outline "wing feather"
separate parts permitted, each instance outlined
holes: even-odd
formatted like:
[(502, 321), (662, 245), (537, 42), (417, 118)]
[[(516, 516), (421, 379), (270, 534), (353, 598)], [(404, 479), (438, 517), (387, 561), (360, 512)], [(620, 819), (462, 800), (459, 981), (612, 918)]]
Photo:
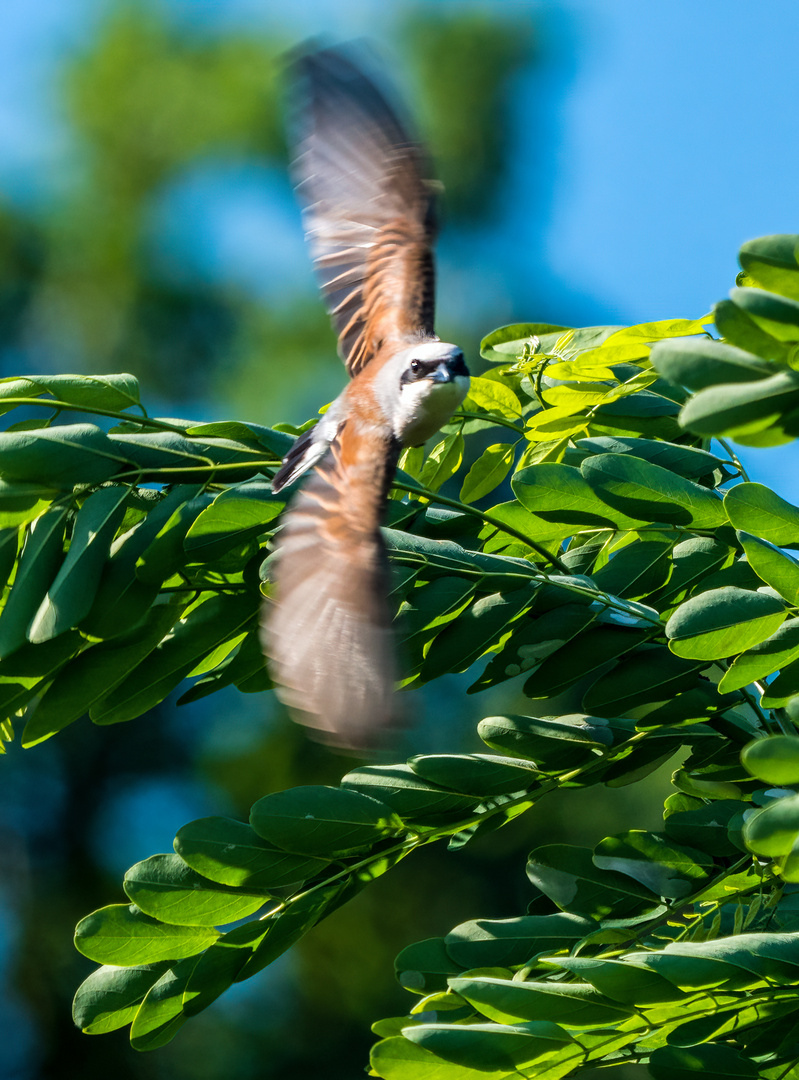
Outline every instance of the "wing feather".
[(398, 721), (398, 711), (393, 689), (396, 678), (393, 635), (387, 597), (388, 565), (379, 527), (386, 491), (396, 467), (396, 449), (371, 429), (360, 430), (352, 420), (344, 422), (326, 457), (315, 468), (289, 508), (279, 538), (272, 598), (264, 605), (263, 644), (286, 703), (301, 722), (318, 729), (325, 740), (343, 747), (364, 748), (374, 744), (380, 733)]
[(434, 282), (432, 243), (435, 231), (434, 192), (426, 152), (411, 136), (381, 91), (342, 50), (324, 49), (301, 58), (296, 65), (298, 80), (305, 92), (294, 170), (299, 198), (304, 206), (306, 233), (321, 285), (339, 340), (339, 353), (352, 377), (365, 367), (385, 341), (402, 342), (433, 334)]

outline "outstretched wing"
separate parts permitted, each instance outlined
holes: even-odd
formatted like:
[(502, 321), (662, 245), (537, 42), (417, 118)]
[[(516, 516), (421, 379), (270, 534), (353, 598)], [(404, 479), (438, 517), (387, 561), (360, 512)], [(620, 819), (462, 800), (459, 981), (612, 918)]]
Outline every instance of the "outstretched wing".
[(327, 49), (306, 55), (296, 62), (298, 82), (305, 94), (297, 124), (299, 129), (294, 170), (298, 195), (303, 205), (307, 238), (332, 320), (339, 336), (339, 353), (352, 377), (367, 365), (384, 341), (408, 341), (418, 334), (433, 335), (434, 273), (431, 245), (434, 234), (434, 189), (425, 152), (415, 143), (379, 89), (341, 50)]
[(372, 432), (358, 430), (356, 422), (345, 421), (324, 460), (317, 465), (290, 506), (280, 533), (272, 599), (265, 604), (262, 641), (283, 699), (300, 721), (321, 731), (323, 740), (345, 747), (362, 748), (375, 744), (381, 732), (397, 721), (394, 646), (387, 596), (388, 567), (379, 527), (386, 491), (396, 467), (396, 453)]

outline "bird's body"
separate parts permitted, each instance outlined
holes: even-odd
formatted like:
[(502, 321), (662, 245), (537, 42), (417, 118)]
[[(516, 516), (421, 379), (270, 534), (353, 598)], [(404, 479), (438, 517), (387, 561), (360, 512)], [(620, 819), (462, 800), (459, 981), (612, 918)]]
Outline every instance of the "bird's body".
[(295, 167), (310, 248), (339, 339), (339, 351), (353, 379), (316, 425), (297, 440), (272, 483), (274, 492), (309, 474), (286, 513), (279, 537), (277, 567), (264, 621), (264, 644), (285, 701), (299, 718), (337, 745), (364, 748), (396, 720), (394, 650), (387, 599), (388, 569), (379, 526), (402, 447), (421, 445), (447, 421), (466, 395), (469, 380), (461, 349), (438, 339), (433, 330), (434, 287), (432, 254), (434, 185), (425, 177), (426, 158), (371, 80), (341, 51), (329, 49), (307, 55), (298, 64), (298, 75), (307, 93)]

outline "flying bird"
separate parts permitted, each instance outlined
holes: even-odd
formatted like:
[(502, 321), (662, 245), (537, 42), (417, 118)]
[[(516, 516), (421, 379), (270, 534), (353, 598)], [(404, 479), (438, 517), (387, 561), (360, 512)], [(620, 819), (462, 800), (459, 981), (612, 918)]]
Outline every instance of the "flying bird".
[(470, 377), (460, 347), (440, 340), (434, 332), (434, 286), (435, 184), (424, 148), (410, 134), (385, 95), (346, 49), (326, 48), (303, 55), (293, 66), (298, 105), (293, 171), (309, 247), (323, 295), (338, 337), (338, 351), (352, 380), (314, 427), (297, 439), (271, 483), (276, 493), (308, 473), (285, 513), (279, 535), (270, 597), (265, 604), (261, 639), (281, 695), (295, 718), (315, 729), (318, 738), (343, 748), (362, 749), (374, 746), (399, 717), (395, 696), (396, 662), (388, 597), (388, 561), (379, 528), (402, 448), (423, 445), (449, 418), (467, 394)]

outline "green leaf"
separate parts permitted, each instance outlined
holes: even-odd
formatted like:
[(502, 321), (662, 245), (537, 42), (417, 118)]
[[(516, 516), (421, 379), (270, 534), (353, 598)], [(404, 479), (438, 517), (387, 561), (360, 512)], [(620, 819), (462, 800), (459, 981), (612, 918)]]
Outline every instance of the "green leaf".
[(799, 405), (799, 372), (780, 372), (753, 383), (739, 384), (726, 384), (702, 390), (690, 399), (680, 414), (680, 424), (695, 433), (707, 437), (727, 434), (746, 445), (775, 445), (790, 438), (776, 428), (764, 442), (762, 432), (774, 427), (780, 417), (793, 412)]
[(438, 825), (470, 815), (479, 800), (475, 797), (440, 788), (421, 779), (409, 765), (398, 764), (386, 766), (365, 766), (348, 772), (342, 779), (341, 784), (344, 789), (362, 794), (378, 800), (398, 816), (396, 820), (399, 827), (399, 819), (415, 826)]
[(511, 485), (515, 495), (526, 509), (547, 521), (564, 522), (573, 528), (565, 535), (570, 535), (580, 527), (606, 527), (613, 525), (622, 528), (644, 523), (641, 519), (633, 518), (604, 502), (578, 469), (558, 463), (546, 462), (520, 470), (514, 475)]
[(773, 800), (769, 805), (757, 810), (745, 821), (743, 829), (743, 839), (750, 850), (761, 856), (776, 857), (787, 855), (792, 849), (799, 839), (799, 794)]
[(500, 644), (510, 631), (512, 624), (532, 606), (539, 585), (536, 581), (508, 593), (495, 593), (480, 597), (442, 631), (434, 640), (428, 651), (420, 672), (422, 682), (445, 673), (465, 671), (470, 665), (490, 649)]
[(400, 984), (411, 993), (425, 994), (446, 988), (448, 975), (459, 974), (464, 969), (449, 956), (444, 938), (430, 938), (410, 945), (399, 953), (395, 961), (395, 973)]
[(531, 323), (505, 325), (481, 339), (480, 355), (489, 361), (508, 363), (521, 357), (524, 348), (535, 337), (541, 338), (550, 335), (557, 336), (571, 328), (551, 324)]
[(649, 1060), (649, 1068), (654, 1080), (696, 1080), (697, 1075), (703, 1075), (715, 1080), (754, 1080), (758, 1075), (758, 1070), (754, 1063), (744, 1059), (730, 1046), (726, 1044), (706, 1043), (685, 1048), (673, 1046), (664, 1046), (655, 1050)]
[(488, 664), (483, 674), (466, 692), (472, 693), (531, 669), (547, 657), (556, 652), (594, 623), (598, 613), (587, 605), (565, 604), (534, 618), (519, 621), (515, 624), (511, 635), (499, 652)]
[(761, 697), (761, 707), (766, 708), (782, 708), (789, 704), (792, 698), (799, 693), (799, 660), (794, 660), (784, 666), (777, 677), (772, 682), (767, 683)]
[(174, 925), (163, 923), (145, 914), (134, 905), (117, 904), (101, 908), (80, 921), (75, 931), (75, 946), (82, 954), (98, 963), (122, 966), (135, 966), (155, 963), (162, 960), (175, 960), (195, 955), (213, 942), (218, 936), (217, 931), (207, 927)]
[(26, 643), (9, 656), (0, 661), (0, 716), (10, 718), (27, 704), (59, 670), (66, 663), (88, 645), (78, 632), (69, 632), (52, 641), (37, 645)]
[(199, 660), (225, 641), (244, 631), (256, 616), (257, 599), (249, 594), (227, 595), (212, 596), (191, 609), (181, 618), (158, 646), (118, 685), (91, 706), (90, 717), (97, 724), (107, 724), (123, 722), (142, 714), (164, 699), (195, 666)]
[(724, 467), (724, 462), (713, 454), (692, 446), (678, 445), (666, 441), (620, 436), (601, 436), (578, 440), (572, 452), (576, 461), (567, 460), (568, 464), (579, 464), (586, 456), (606, 453), (617, 454), (628, 454), (648, 461), (690, 480), (702, 478)]
[(707, 880), (713, 861), (697, 849), (675, 845), (659, 834), (638, 830), (632, 830), (620, 836), (604, 838), (595, 849), (593, 859), (597, 867), (627, 875), (657, 895), (672, 899), (686, 897)]
[(21, 554), (10, 593), (0, 616), (0, 657), (5, 659), (27, 642), (27, 630), (52, 581), (62, 556), (67, 508), (61, 507), (47, 512), (31, 526)]
[(746, 554), (749, 563), (760, 578), (783, 596), (794, 607), (799, 601), (799, 563), (768, 542), (743, 531), (739, 531), (738, 536)]
[(724, 497), (725, 509), (734, 528), (756, 535), (780, 547), (799, 547), (799, 509), (784, 500), (762, 484), (746, 482), (732, 487)]
[(319, 786), (306, 786), (273, 793), (258, 800), (251, 809), (250, 823), (257, 834), (279, 848), (304, 855), (321, 855), (331, 858), (367, 848), (378, 840), (396, 833), (399, 823), (387, 805), (375, 798), (342, 788)]
[(724, 300), (714, 305), (713, 314), (716, 328), (726, 341), (765, 359), (785, 363), (789, 354), (789, 346), (762, 330), (746, 312), (730, 300)]
[[(280, 956), (326, 915), (347, 899), (347, 887), (353, 880), (344, 878), (331, 881), (321, 887), (318, 883), (312, 890), (290, 900), (283, 909), (277, 911), (269, 917), (266, 936), (256, 946), (252, 956), (248, 958), (235, 980), (241, 981), (256, 974)], [(350, 895), (358, 891), (357, 885)]]
[(81, 629), (95, 637), (107, 639), (124, 634), (143, 618), (158, 594), (159, 578), (144, 583), (136, 574), (137, 561), (176, 510), (196, 497), (202, 490), (201, 485), (174, 485), (169, 492), (153, 504), (143, 519), (113, 542), (110, 556), (105, 565), (91, 610), (81, 623)]
[(524, 685), (524, 693), (531, 698), (538, 699), (548, 697), (573, 684), (577, 679), (599, 670), (612, 661), (634, 650), (651, 636), (652, 630), (602, 625), (590, 628), (571, 641), (568, 648), (560, 650), (546, 660), (531, 675)]
[(513, 420), (520, 420), (522, 413), (522, 408), (518, 398), (511, 388), (506, 383), (479, 376), (472, 376), (470, 380), (469, 391), (462, 407), (465, 411), (472, 411), (475, 407), (504, 417)]
[[(373, 1073), (387, 1080), (502, 1080), (500, 1075), (447, 1062), (423, 1047), (399, 1035), (380, 1040), (371, 1048), (370, 1061)], [(513, 1068), (502, 1075), (515, 1078), (519, 1075)]]
[(460, 1066), (473, 1067), (495, 1073), (526, 1065), (560, 1048), (563, 1044), (571, 1041), (571, 1037), (559, 1026), (543, 1021), (535, 1021), (508, 1027), (489, 1023), (464, 1025), (454, 1024), (421, 1024), (403, 1028), (403, 1037), (429, 1050), (437, 1056)]
[(265, 667), (263, 653), (257, 633), (250, 632), (231, 655), (227, 657), (216, 669), (195, 683), (175, 703), (181, 705), (200, 699), (218, 690), (233, 684), (243, 693), (260, 693), (273, 686)]
[(100, 428), (89, 424), (74, 424), (17, 432), (0, 432), (0, 468), (4, 478), (39, 483), (45, 478), (47, 483), (62, 489), (68, 489), (77, 484), (98, 484), (109, 479), (126, 466), (128, 459), (124, 451), (115, 445)]
[(528, 1021), (551, 1021), (563, 1026), (582, 1028), (615, 1024), (629, 1015), (629, 1011), (604, 998), (591, 987), (583, 984), (527, 981), (522, 982), (484, 976), (462, 976), (449, 979), (449, 987), (489, 1019), (501, 1024), (513, 1024)]
[(283, 509), (286, 501), (273, 496), (270, 483), (263, 481), (251, 481), (230, 487), (220, 493), (211, 505), (206, 508), (192, 521), (184, 540), (184, 549), (195, 559), (211, 561), (221, 556), (244, 540), (262, 534)]
[(228, 990), (241, 974), (243, 968), (254, 956), (266, 937), (275, 927), (275, 914), (269, 914), (259, 919), (242, 924), (222, 935), (203, 953), (198, 957), (186, 981), (182, 996), (182, 1010), (186, 1017), (197, 1015), (206, 1008), (223, 993)]
[(494, 579), (508, 589), (510, 573), (532, 579), (537, 577), (537, 572), (527, 561), (470, 551), (458, 544), (448, 540), (437, 540), (384, 527), (382, 534), (388, 550), (396, 564), (419, 568), (425, 578), (430, 579), (441, 574), (467, 574), (483, 578), (482, 586), (490, 587)]
[(606, 748), (612, 741), (612, 732), (606, 721), (581, 714), (570, 714), (556, 717), (500, 716), (483, 718), (478, 725), (478, 733), (487, 745), (534, 761), (539, 768), (545, 771), (556, 771), (565, 767), (576, 767), (594, 757), (594, 750)]
[(191, 822), (181, 828), (175, 838), (175, 851), (196, 872), (213, 881), (242, 889), (256, 891), (276, 889), (308, 879), (325, 869), (329, 860), (288, 853), (263, 840), (250, 826), (232, 819), (220, 817), (208, 817)]
[(259, 447), (224, 439), (211, 439), (187, 438), (181, 434), (169, 431), (131, 431), (113, 432), (108, 438), (117, 451), (141, 470), (144, 477), (164, 469), (171, 469), (173, 476), (187, 482), (214, 478), (214, 465), (241, 465), (238, 469), (226, 468), (222, 477), (228, 481), (245, 480), (259, 472), (264, 453)]
[(679, 693), (690, 689), (696, 684), (697, 673), (703, 665), (684, 660), (658, 645), (644, 647), (623, 657), (615, 667), (603, 675), (584, 692), (583, 707), (602, 716), (620, 716), (641, 705), (661, 701), (670, 701)]
[(685, 319), (666, 319), (620, 328), (606, 339), (605, 347), (613, 347), (620, 343), (641, 341), (646, 342), (653, 342), (668, 338), (700, 334), (705, 333), (705, 325), (709, 322), (709, 318), (701, 320)]
[(743, 244), (739, 252), (740, 263), (747, 274), (763, 288), (799, 301), (799, 266), (797, 262), (797, 248), (799, 237), (790, 234), (764, 236)]
[(799, 657), (799, 619), (789, 618), (768, 638), (735, 658), (718, 684), (719, 691), (723, 693), (736, 690), (781, 669)]
[(180, 497), (168, 518), (137, 558), (135, 568), (136, 578), (145, 583), (159, 586), (175, 573), (184, 567), (189, 558), (184, 548), (184, 541), (191, 526), (200, 513), (207, 507), (212, 497), (206, 494), (201, 494), (196, 497), (186, 500)]
[[(526, 873), (531, 882), (562, 910), (593, 919), (599, 920), (612, 914), (614, 918), (622, 918), (638, 912), (644, 907), (650, 909), (658, 904), (655, 894), (649, 889), (638, 884), (627, 875), (599, 868), (593, 861), (590, 849), (562, 844), (555, 844), (536, 848), (528, 858)], [(544, 1019), (559, 1019), (547, 1015)]]
[(585, 979), (601, 993), (612, 1000), (638, 1008), (642, 1005), (665, 1002), (683, 1002), (689, 996), (678, 989), (661, 975), (643, 966), (640, 962), (609, 959), (591, 959), (580, 957), (557, 957), (558, 966)]
[(77, 625), (90, 610), (98, 587), (101, 572), (108, 555), (111, 542), (124, 514), (124, 504), (131, 490), (123, 486), (110, 486), (96, 491), (83, 503), (75, 519), (69, 547), (63, 563), (32, 621), (28, 631), (28, 639), (36, 644), (46, 641)]
[(686, 601), (676, 609), (667, 622), (665, 632), (671, 649), (678, 655), (690, 659), (711, 660), (723, 658), (749, 649), (771, 636), (785, 620), (787, 612), (783, 603), (772, 595), (744, 590), (733, 586), (727, 586), (702, 593)]
[(257, 912), (269, 899), (269, 894), (262, 892), (247, 892), (241, 889), (216, 883), (192, 870), (177, 854), (163, 854), (153, 856), (134, 865), (125, 874), (124, 889), (131, 902), (147, 914), (162, 921), (180, 925), (213, 926), (232, 922)]
[(742, 763), (752, 775), (770, 784), (781, 786), (791, 785), (799, 783), (799, 738), (782, 735), (773, 735), (747, 743), (741, 753)]
[(194, 961), (186, 960), (173, 966), (163, 974), (147, 994), (138, 1011), (131, 1027), (130, 1040), (133, 1048), (140, 1051), (156, 1049), (171, 1041), (186, 1019), (183, 1008), (183, 996)]
[(793, 343), (799, 341), (799, 302), (785, 298), (777, 294), (762, 289), (743, 287), (736, 287), (730, 290), (730, 298), (734, 304), (744, 310), (760, 328), (780, 341)]
[(564, 417), (585, 412), (598, 406), (610, 395), (606, 385), (586, 380), (581, 380), (547, 386), (543, 388), (542, 396), (545, 402), (558, 410), (557, 416)]
[(673, 602), (673, 597), (681, 598), (698, 583), (704, 583), (714, 571), (733, 563), (735, 556), (735, 550), (713, 537), (692, 537), (675, 545), (672, 552), (672, 572), (668, 582), (659, 596), (660, 603), (668, 600)]
[(460, 500), (465, 503), (475, 502), (491, 492), (504, 481), (514, 462), (514, 445), (506, 443), (500, 443), (489, 446), (471, 467), (461, 487)]
[[(738, 854), (739, 848), (729, 840), (728, 835), (731, 819), (741, 812), (741, 802), (733, 800), (716, 800), (707, 805), (681, 794), (669, 797), (666, 803), (665, 830), (669, 837), (681, 844), (688, 844), (701, 850), (710, 855), (725, 856)], [(690, 809), (683, 809), (678, 812), (669, 812), (673, 800), (686, 800), (690, 805)]]
[(430, 754), (411, 757), (407, 763), (417, 776), (436, 785), (441, 785), (455, 791), (484, 798), (523, 790), (535, 783), (535, 772), (512, 758), (483, 754)]
[(88, 712), (91, 706), (127, 678), (129, 672), (150, 654), (169, 631), (179, 616), (181, 608), (175, 605), (165, 604), (153, 608), (141, 625), (122, 637), (85, 651), (64, 667), (36, 705), (26, 724), (22, 737), (22, 746), (27, 747), (35, 745), (79, 719)]
[(579, 403), (573, 403), (567, 406), (556, 406), (533, 413), (526, 423), (525, 436), (533, 444), (540, 443), (551, 445), (553, 441), (566, 441), (585, 434), (588, 428), (589, 421), (582, 411)]
[(398, 632), (406, 641), (421, 633), (426, 642), (430, 636), (423, 632), (445, 625), (460, 613), (473, 597), (475, 590), (474, 581), (457, 577), (442, 576), (428, 582), (419, 583), (408, 591), (398, 616)]
[(451, 959), (465, 969), (480, 967), (510, 967), (527, 964), (540, 955), (570, 948), (587, 933), (597, 928), (596, 922), (575, 915), (560, 913), (544, 916), (524, 916), (500, 920), (477, 919), (459, 924), (445, 936), (446, 950)]
[(235, 981), (242, 981), (256, 974), (279, 957), (337, 905), (346, 891), (347, 880), (335, 880), (323, 886), (317, 885), (312, 889), (287, 901), (256, 921), (237, 926), (219, 939), (199, 957), (189, 975), (183, 995), (183, 1009), (187, 1016), (195, 1015), (204, 1009)]
[(84, 405), (99, 409), (120, 411), (140, 403), (138, 380), (131, 374), (112, 374), (108, 375), (40, 375), (0, 379), (0, 413), (14, 407), (11, 400), (17, 397), (38, 397), (46, 393), (56, 399), (78, 407)]
[[(623, 751), (614, 756), (614, 760), (603, 769), (602, 780), (610, 788), (621, 787), (639, 781), (655, 771), (670, 758), (679, 748), (682, 738), (663, 728), (657, 728), (647, 743), (629, 746)], [(646, 716), (646, 721), (650, 721), (650, 717)]]
[(37, 518), (46, 510), (58, 493), (57, 490), (42, 483), (15, 482), (0, 478), (0, 528), (5, 529), (25, 524)]
[(694, 391), (723, 384), (750, 383), (774, 374), (774, 366), (758, 356), (737, 347), (714, 340), (694, 339), (662, 341), (652, 349), (651, 359), (655, 369), (672, 382), (685, 386)]
[(185, 429), (185, 435), (192, 437), (215, 438), (247, 443), (254, 442), (266, 449), (278, 460), (282, 460), (294, 444), (295, 437), (283, 431), (253, 423), (244, 423), (237, 421), (224, 421), (201, 424), (195, 424)]
[(166, 961), (158, 964), (124, 968), (113, 966), (103, 966), (95, 970), (79, 987), (73, 1002), (73, 1021), (85, 1034), (100, 1034), (121, 1028), (133, 1020), (143, 999), (151, 987), (167, 969)]
[(12, 528), (0, 528), (0, 590), (4, 589), (13, 569), (17, 558), (19, 537), (19, 530), (16, 526)]
[(422, 469), (420, 479), (421, 484), (432, 491), (437, 492), (443, 484), (453, 476), (459, 468), (463, 458), (464, 442), (462, 433), (458, 430), (446, 436), (431, 450)]
[(715, 493), (660, 466), (631, 455), (603, 454), (584, 459), (580, 471), (602, 501), (624, 513), (648, 521), (659, 521), (701, 529), (715, 529), (726, 521), (723, 502)]

